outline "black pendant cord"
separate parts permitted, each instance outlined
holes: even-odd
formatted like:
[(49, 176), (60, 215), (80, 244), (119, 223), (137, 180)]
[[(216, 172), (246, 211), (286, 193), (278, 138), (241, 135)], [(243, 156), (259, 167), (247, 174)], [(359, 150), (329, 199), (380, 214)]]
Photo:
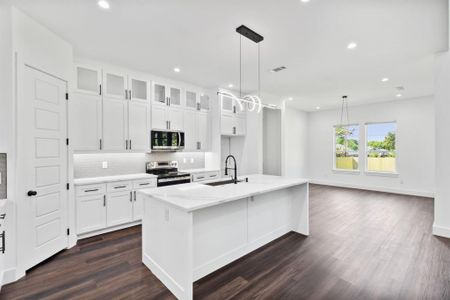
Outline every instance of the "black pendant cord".
[(239, 78), (240, 76), (239, 83), (239, 98), (242, 98), (242, 36), (240, 36), (240, 45), (239, 50), (240, 48), (239, 55), (240, 56), (239, 63)]
[(260, 71), (260, 45), (258, 42), (258, 96), (260, 99), (260, 88), (261, 84)]

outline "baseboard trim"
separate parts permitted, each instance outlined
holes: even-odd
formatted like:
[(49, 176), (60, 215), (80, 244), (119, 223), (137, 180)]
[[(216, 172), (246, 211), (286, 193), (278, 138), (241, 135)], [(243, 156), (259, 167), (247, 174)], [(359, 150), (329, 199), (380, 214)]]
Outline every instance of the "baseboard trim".
[(433, 225), (433, 235), (439, 236), (441, 237), (450, 238), (450, 228), (448, 227), (441, 226), (434, 224)]
[(1, 283), (0, 282), (0, 287), (7, 284), (14, 282), (25, 276), (25, 273), (21, 274), (17, 274), (17, 269), (15, 268), (11, 268), (3, 271), (3, 276)]
[(83, 239), (111, 232), (131, 227), (136, 226), (142, 224), (142, 220), (137, 220), (139, 221), (134, 221), (132, 222), (114, 226), (98, 230), (80, 234), (77, 235), (77, 240)]
[(416, 196), (423, 197), (434, 198), (435, 195), (434, 192), (428, 191), (415, 190), (403, 189), (390, 188), (374, 186), (361, 185), (344, 183), (332, 181), (319, 180), (311, 179), (309, 183), (315, 184), (332, 186), (339, 187), (356, 189), (373, 191), (390, 193), (397, 194)]

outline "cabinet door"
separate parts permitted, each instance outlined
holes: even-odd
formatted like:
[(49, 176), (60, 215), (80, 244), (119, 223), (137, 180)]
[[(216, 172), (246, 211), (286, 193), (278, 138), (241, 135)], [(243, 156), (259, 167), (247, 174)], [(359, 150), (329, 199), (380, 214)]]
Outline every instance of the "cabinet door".
[(112, 98), (105, 98), (104, 96), (103, 103), (103, 150), (126, 150), (127, 128), (127, 101), (120, 100)]
[(69, 101), (69, 116), (70, 124), (69, 129), (70, 131), (71, 143), (73, 150), (90, 151), (100, 150), (100, 140), (102, 136), (102, 105), (101, 96), (78, 93), (74, 93), (72, 101)]
[(137, 101), (148, 102), (149, 100), (149, 82), (143, 78), (137, 76), (129, 75), (128, 80), (128, 85), (130, 100), (133, 101)]
[(209, 117), (208, 113), (202, 112), (198, 112), (197, 115), (197, 130), (198, 134), (199, 150), (204, 152), (209, 150), (209, 145), (210, 137), (209, 139), (210, 134)]
[(75, 92), (93, 95), (99, 95), (101, 94), (100, 90), (101, 80), (102, 73), (100, 68), (97, 68), (85, 65), (75, 65)]
[(180, 107), (182, 106), (181, 95), (181, 89), (179, 88), (174, 87), (170, 87), (169, 105), (175, 107)]
[(122, 224), (126, 223), (131, 222), (133, 218), (132, 213), (133, 215), (133, 200), (132, 196), (133, 196), (131, 191), (126, 191), (124, 192), (120, 192), (110, 193), (107, 195), (107, 199), (106, 203), (107, 207), (107, 225), (108, 227)]
[(231, 114), (222, 114), (221, 117), (221, 134), (224, 135), (232, 135), (234, 134), (235, 120), (235, 116)]
[(236, 126), (235, 133), (237, 135), (245, 135), (246, 133), (246, 118), (242, 117), (236, 117), (235, 120), (235, 128)]
[(231, 97), (223, 96), (221, 96), (221, 110), (222, 114), (233, 114), (234, 101), (233, 100)]
[(186, 90), (185, 97), (185, 109), (196, 110), (197, 110), (197, 93), (193, 91)]
[(129, 136), (129, 150), (142, 150), (144, 151), (150, 149), (150, 106), (148, 103), (142, 102), (130, 101), (128, 104), (128, 112)]
[(246, 103), (244, 102), (238, 102), (238, 100), (234, 100), (234, 104), (235, 108), (234, 107), (234, 112), (237, 117), (245, 117), (246, 115)]
[(169, 123), (169, 129), (172, 130), (183, 130), (183, 110), (179, 108), (171, 107), (167, 110), (167, 114)]
[(168, 128), (168, 124), (167, 113), (166, 115), (167, 108), (164, 106), (152, 105), (151, 112), (151, 127), (152, 129), (156, 129), (167, 130)]
[(106, 227), (106, 211), (104, 195), (96, 195), (92, 196), (85, 196), (77, 198), (77, 234), (79, 234), (96, 230), (102, 229)]
[(209, 96), (205, 94), (201, 94), (200, 96), (199, 105), (201, 111), (209, 111), (210, 109), (210, 98)]
[(104, 97), (126, 100), (127, 79), (126, 75), (119, 72), (108, 70), (103, 70), (103, 85), (104, 89), (103, 93)]
[(133, 207), (133, 221), (137, 221), (142, 219), (144, 206), (143, 205), (143, 196), (134, 191), (133, 194), (134, 198)]
[(152, 103), (155, 104), (162, 105), (166, 105), (168, 97), (168, 93), (167, 88), (165, 85), (157, 83), (153, 83), (153, 99)]
[(185, 151), (195, 151), (199, 150), (198, 147), (198, 143), (199, 141), (197, 133), (197, 116), (198, 112), (194, 110), (185, 110), (184, 113), (184, 121), (185, 143)]

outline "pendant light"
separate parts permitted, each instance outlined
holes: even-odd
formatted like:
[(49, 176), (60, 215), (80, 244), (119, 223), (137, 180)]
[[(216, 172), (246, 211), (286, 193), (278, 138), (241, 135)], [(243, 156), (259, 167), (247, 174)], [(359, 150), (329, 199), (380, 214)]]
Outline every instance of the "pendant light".
[[(342, 128), (342, 126), (349, 125), (349, 119), (348, 102), (348, 96), (344, 95), (343, 97), (342, 95), (342, 103), (341, 107), (340, 122), (339, 124)], [(346, 117), (346, 119), (347, 123), (343, 124), (344, 117)]]
[[(239, 97), (228, 91), (219, 90), (218, 95), (225, 96), (234, 99), (239, 106), (240, 110), (243, 110), (243, 103), (247, 104), (248, 111), (254, 111), (261, 112), (262, 107), (275, 108), (277, 107), (275, 105), (267, 104), (262, 103), (260, 96), (261, 81), (260, 76), (260, 42), (264, 40), (264, 37), (249, 28), (244, 25), (242, 25), (235, 29), (240, 34), (239, 47)], [(258, 88), (257, 95), (248, 95), (242, 96), (242, 36), (246, 37), (256, 43), (258, 47), (258, 76), (257, 74)]]

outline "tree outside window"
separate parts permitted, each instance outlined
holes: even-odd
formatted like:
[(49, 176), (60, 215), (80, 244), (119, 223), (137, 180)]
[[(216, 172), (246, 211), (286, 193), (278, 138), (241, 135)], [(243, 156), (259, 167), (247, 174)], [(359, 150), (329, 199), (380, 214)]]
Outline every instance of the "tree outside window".
[(366, 125), (367, 155), (367, 171), (371, 172), (394, 173), (396, 172), (396, 160), (397, 156), (396, 149), (396, 122), (390, 122), (388, 123), (380, 123), (368, 124)]
[(358, 125), (348, 125), (344, 126), (335, 126), (335, 169), (340, 170), (358, 170), (359, 162), (359, 129)]

